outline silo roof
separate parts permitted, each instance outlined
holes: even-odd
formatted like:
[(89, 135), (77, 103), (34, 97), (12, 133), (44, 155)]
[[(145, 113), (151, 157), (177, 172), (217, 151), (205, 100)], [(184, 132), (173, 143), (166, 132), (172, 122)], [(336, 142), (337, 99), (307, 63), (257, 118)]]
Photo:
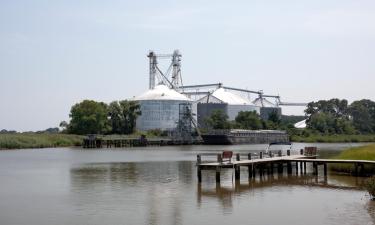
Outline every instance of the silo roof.
[[(275, 107), (277, 106), (265, 98), (258, 98), (254, 100), (253, 103), (255, 105), (261, 107)], [(263, 105), (262, 103), (263, 100)]]
[(252, 105), (250, 101), (248, 100), (247, 99), (235, 94), (228, 91), (223, 88), (219, 88), (212, 93), (212, 97), (213, 96), (221, 101), (230, 105)]
[(151, 89), (138, 96), (133, 99), (136, 100), (167, 100), (186, 101), (190, 101), (192, 100), (174, 90), (167, 87), (168, 86), (162, 85), (158, 85), (153, 89)]

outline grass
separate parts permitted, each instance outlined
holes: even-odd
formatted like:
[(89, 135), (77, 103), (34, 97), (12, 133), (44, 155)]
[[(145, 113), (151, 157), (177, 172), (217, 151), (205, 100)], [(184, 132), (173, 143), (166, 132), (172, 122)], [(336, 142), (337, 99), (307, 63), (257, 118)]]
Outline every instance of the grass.
[(321, 135), (311, 134), (313, 135), (305, 136), (293, 135), (290, 137), (291, 141), (296, 142), (321, 143), (338, 143), (359, 142), (375, 142), (375, 136), (374, 134), (368, 135)]
[[(358, 147), (355, 147), (345, 150), (338, 155), (333, 158), (337, 159), (343, 159), (364, 160), (375, 160), (375, 144), (371, 144), (369, 145), (362, 146)], [(330, 169), (337, 172), (346, 173), (353, 173), (354, 171), (354, 167), (353, 165), (345, 164), (334, 164), (330, 166)], [(365, 165), (364, 170), (364, 174), (368, 174), (372, 173), (375, 169), (375, 167), (370, 165)]]
[(46, 134), (24, 133), (18, 133), (14, 134), (0, 134), (0, 149), (12, 149), (35, 148), (39, 148), (58, 147), (77, 146), (81, 145), (83, 137), (78, 135), (60, 134)]

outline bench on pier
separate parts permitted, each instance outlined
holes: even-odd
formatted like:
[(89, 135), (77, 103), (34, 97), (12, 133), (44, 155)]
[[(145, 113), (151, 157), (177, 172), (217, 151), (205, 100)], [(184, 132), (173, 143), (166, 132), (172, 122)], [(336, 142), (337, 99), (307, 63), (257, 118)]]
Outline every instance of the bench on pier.
[(233, 152), (231, 151), (223, 151), (222, 154), (222, 162), (226, 161), (231, 162), (231, 160), (233, 156)]

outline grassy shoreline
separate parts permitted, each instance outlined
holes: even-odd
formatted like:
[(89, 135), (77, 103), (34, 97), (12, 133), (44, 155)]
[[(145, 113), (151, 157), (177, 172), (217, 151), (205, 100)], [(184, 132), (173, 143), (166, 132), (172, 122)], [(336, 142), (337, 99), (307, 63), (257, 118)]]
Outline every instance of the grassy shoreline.
[[(368, 145), (357, 147), (350, 148), (341, 152), (338, 156), (332, 157), (335, 159), (342, 159), (363, 160), (375, 160), (375, 144), (372, 144)], [(343, 173), (350, 173), (348, 174), (354, 173), (354, 167), (353, 165), (345, 164), (334, 164), (330, 166), (331, 170), (336, 172)], [(375, 169), (375, 167), (370, 165), (365, 165), (364, 168), (364, 173), (367, 174), (372, 174)]]
[[(30, 133), (17, 133), (13, 134), (0, 134), (0, 150), (13, 149), (36, 148), (64, 147), (77, 146), (81, 145), (82, 141), (85, 136), (79, 135), (68, 134), (64, 134)], [(362, 142), (375, 142), (375, 135), (311, 135), (307, 137), (299, 136), (292, 135), (290, 138), (292, 142), (301, 142), (312, 143), (316, 142), (323, 143)], [(137, 132), (131, 135), (114, 135), (102, 136), (105, 137), (117, 138), (127, 137), (131, 137), (135, 138), (140, 136), (141, 134), (145, 134), (149, 138), (161, 136), (157, 133), (153, 133), (151, 132), (147, 133)]]
[(17, 133), (15, 134), (0, 134), (0, 150), (13, 149), (36, 148), (64, 147), (76, 146), (80, 146), (84, 137), (79, 135), (61, 134), (46, 134), (24, 133)]
[(293, 142), (297, 142), (316, 143), (347, 143), (352, 142), (350, 143), (361, 142), (375, 142), (375, 134), (370, 134), (372, 135), (310, 135), (306, 137), (305, 136), (291, 135), (289, 139)]

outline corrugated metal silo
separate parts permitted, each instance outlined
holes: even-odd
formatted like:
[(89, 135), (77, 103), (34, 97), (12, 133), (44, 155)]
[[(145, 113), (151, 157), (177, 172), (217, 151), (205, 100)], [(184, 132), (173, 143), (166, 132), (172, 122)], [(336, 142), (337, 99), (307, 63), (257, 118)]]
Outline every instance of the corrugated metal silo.
[(140, 108), (142, 115), (137, 118), (136, 125), (137, 130), (145, 131), (150, 130), (156, 129), (165, 130), (171, 130), (176, 128), (179, 118), (179, 105), (183, 103), (187, 103), (191, 104), (191, 100), (185, 96), (171, 89), (164, 85), (159, 85), (152, 89), (147, 91), (134, 99), (140, 103)]

